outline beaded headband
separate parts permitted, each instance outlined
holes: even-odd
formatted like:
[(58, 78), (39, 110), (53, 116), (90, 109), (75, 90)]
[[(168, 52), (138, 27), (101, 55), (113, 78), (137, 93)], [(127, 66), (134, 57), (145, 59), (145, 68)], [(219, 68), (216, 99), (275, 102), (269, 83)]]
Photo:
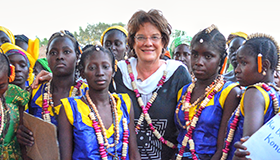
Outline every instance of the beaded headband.
[[(278, 58), (278, 61), (276, 69), (278, 71), (280, 71), (280, 48), (277, 42), (274, 37), (273, 37), (270, 35), (262, 33), (256, 33), (252, 34), (248, 36), (248, 40), (256, 38), (267, 38), (271, 40), (274, 44), (276, 46)], [(260, 74), (261, 66), (261, 58), (259, 58), (263, 56), (262, 55), (260, 52), (258, 55), (258, 70)]]

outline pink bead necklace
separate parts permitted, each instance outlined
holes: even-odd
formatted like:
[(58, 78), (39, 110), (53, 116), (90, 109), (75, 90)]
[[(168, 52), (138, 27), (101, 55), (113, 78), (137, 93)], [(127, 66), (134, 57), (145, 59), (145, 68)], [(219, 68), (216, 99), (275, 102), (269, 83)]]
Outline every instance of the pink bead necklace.
[[(235, 112), (234, 118), (230, 125), (230, 129), (228, 133), (227, 138), (225, 142), (225, 148), (223, 149), (223, 153), (221, 159), (222, 160), (226, 160), (228, 155), (228, 153), (230, 150), (229, 148), (231, 144), (232, 140), (234, 136), (235, 131), (238, 125), (240, 113), (240, 103), (239, 105)], [(274, 112), (276, 114), (278, 113), (279, 109), (279, 104), (278, 99), (275, 94), (271, 92), (270, 94), (269, 94), (273, 102)], [(258, 83), (253, 86), (259, 86), (261, 87), (268, 92), (271, 90), (270, 86), (274, 88), (277, 92), (280, 89), (272, 84), (268, 84), (268, 85), (264, 83)]]
[[(119, 129), (118, 116), (117, 112), (116, 103), (114, 97), (109, 92), (110, 98), (111, 108), (112, 112), (114, 129), (115, 132), (114, 137), (114, 142), (113, 144), (109, 144), (106, 133), (106, 130), (101, 118), (95, 105), (89, 96), (88, 89), (86, 92), (86, 98), (89, 104), (91, 111), (88, 116), (92, 120), (93, 124), (92, 125), (95, 131), (97, 138), (99, 146), (99, 150), (102, 160), (106, 160), (109, 158), (108, 157), (107, 153), (112, 156), (115, 158), (113, 159), (118, 159), (117, 149), (116, 147), (119, 142), (119, 137), (120, 139), (119, 133)], [(123, 117), (123, 126), (124, 128), (123, 139), (122, 154), (121, 159), (126, 159), (129, 140), (128, 142), (129, 132), (128, 128), (127, 119)], [(111, 147), (115, 147), (115, 155), (112, 154), (107, 151), (108, 150), (106, 149)]]
[[(42, 117), (45, 121), (50, 122), (51, 122), (50, 111), (48, 110), (50, 106), (52, 110), (55, 115), (54, 108), (54, 102), (52, 100), (52, 95), (50, 89), (51, 88), (50, 85), (51, 81), (47, 83), (45, 89), (45, 93), (43, 95), (42, 113)], [(74, 87), (72, 91), (71, 96), (72, 97), (76, 96), (79, 91), (81, 96), (81, 93), (80, 88), (83, 82), (81, 79), (80, 81), (78, 81), (76, 85)]]
[[(190, 105), (191, 94), (195, 85), (195, 83), (190, 84), (190, 85), (187, 90), (186, 97), (186, 98), (182, 107), (181, 110), (184, 111), (184, 118), (186, 121), (186, 126), (184, 127), (187, 131), (187, 132), (182, 142), (182, 146), (179, 150), (179, 152), (176, 158), (176, 160), (181, 160), (185, 151), (187, 144), (189, 144), (191, 153), (194, 160), (198, 160), (198, 159), (195, 153), (195, 144), (193, 139), (192, 138), (192, 134), (195, 128), (201, 114), (203, 110), (210, 101), (219, 90), (222, 86), (223, 88), (224, 82), (223, 77), (219, 77), (218, 79), (214, 81), (215, 83), (211, 85), (210, 86), (210, 87), (205, 91), (209, 93), (208, 96), (207, 95), (201, 103), (199, 108), (199, 106), (198, 105), (198, 109), (192, 118), (190, 118), (189, 113), (189, 109), (194, 105)], [(178, 118), (178, 108), (182, 105), (180, 104), (179, 104), (177, 109), (176, 110), (176, 115)], [(198, 103), (197, 101), (194, 102)], [(213, 87), (213, 91), (212, 89)]]
[(158, 94), (157, 93), (158, 91), (162, 86), (165, 82), (167, 71), (165, 70), (162, 77), (158, 82), (156, 91), (155, 91), (150, 99), (145, 106), (140, 94), (137, 88), (134, 75), (132, 71), (132, 68), (130, 63), (129, 60), (125, 60), (131, 81), (131, 83), (132, 87), (137, 99), (139, 105), (142, 110), (142, 112), (135, 128), (136, 133), (138, 133), (138, 130), (140, 130), (141, 123), (142, 123), (144, 119), (145, 119), (153, 133), (161, 142), (171, 148), (176, 148), (176, 145), (169, 141), (164, 139), (163, 137), (153, 125), (152, 122), (152, 120), (148, 112), (148, 111), (152, 105), (156, 98)]

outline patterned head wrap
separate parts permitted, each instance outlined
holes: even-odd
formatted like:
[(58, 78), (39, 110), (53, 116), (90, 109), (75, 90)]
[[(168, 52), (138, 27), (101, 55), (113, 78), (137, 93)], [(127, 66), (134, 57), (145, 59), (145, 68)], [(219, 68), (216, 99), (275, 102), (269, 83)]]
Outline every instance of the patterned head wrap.
[(101, 45), (103, 45), (103, 41), (105, 34), (109, 31), (114, 29), (118, 30), (122, 32), (126, 35), (126, 38), (128, 36), (128, 32), (124, 27), (120, 26), (113, 26), (108, 28), (102, 33), (100, 41)]
[(246, 33), (242, 32), (233, 32), (235, 33), (231, 33), (228, 37), (228, 39), (226, 43), (228, 46), (229, 44), (233, 38), (238, 37), (245, 38), (243, 39), (247, 40), (248, 36)]
[(175, 48), (182, 44), (186, 44), (186, 45), (190, 46), (190, 43), (192, 39), (192, 37), (184, 35), (185, 36), (180, 36), (175, 38), (170, 45), (170, 54), (173, 59)]
[(9, 37), (12, 44), (15, 44), (15, 38), (12, 32), (8, 29), (2, 26), (0, 26), (0, 31), (2, 31)]
[(29, 68), (29, 75), (27, 81), (30, 83), (28, 84), (32, 84), (32, 83), (34, 79), (33, 69), (36, 61), (33, 56), (21, 48), (15, 45), (8, 43), (6, 43), (2, 45), (1, 48), (3, 50), (4, 54), (8, 55), (7, 56), (15, 54), (19, 54), (23, 56), (26, 60)]

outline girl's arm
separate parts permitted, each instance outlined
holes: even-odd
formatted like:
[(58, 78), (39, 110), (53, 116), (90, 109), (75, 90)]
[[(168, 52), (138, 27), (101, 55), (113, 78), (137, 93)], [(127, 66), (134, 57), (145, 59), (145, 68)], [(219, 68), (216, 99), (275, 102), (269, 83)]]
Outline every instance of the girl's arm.
[(220, 159), (222, 155), (222, 151), (225, 137), (226, 137), (226, 132), (228, 121), (234, 111), (237, 107), (239, 103), (240, 99), (239, 94), (240, 96), (241, 90), (239, 87), (234, 87), (230, 92), (227, 97), (224, 104), (223, 113), (222, 117), (218, 134), (217, 145), (217, 150), (215, 154), (213, 155), (212, 160), (216, 159)]
[(136, 138), (136, 136), (134, 124), (134, 113), (133, 104), (131, 101), (131, 107), (129, 117), (130, 115), (130, 124), (129, 122), (128, 127), (130, 132), (129, 141), (129, 158), (135, 160), (141, 160), (140, 155), (138, 149)]
[[(262, 126), (264, 122), (264, 118), (265, 102), (264, 98), (260, 91), (259, 91), (255, 88), (250, 88), (245, 92), (244, 99), (244, 105), (243, 103), (244, 109), (244, 114), (243, 133), (243, 137), (250, 136), (254, 133)], [(246, 159), (245, 154), (246, 156), (250, 153), (246, 151), (238, 150), (244, 148), (243, 144), (241, 146), (239, 142), (234, 145), (237, 149), (233, 158), (234, 160), (241, 159)]]
[(264, 120), (265, 100), (263, 96), (260, 91), (255, 88), (250, 88), (245, 92), (244, 99), (244, 116), (243, 133), (243, 137), (247, 136), (251, 136), (254, 133), (263, 125), (264, 121)]
[(73, 131), (72, 126), (68, 120), (66, 114), (65, 110), (63, 105), (61, 105), (61, 106), (58, 118), (58, 138), (59, 142), (60, 156), (61, 160), (70, 160), (72, 159), (73, 147)]
[(49, 81), (52, 79), (52, 73), (48, 72), (44, 70), (42, 70), (36, 77), (31, 86), (32, 89), (36, 89), (38, 86), (40, 84), (44, 82)]

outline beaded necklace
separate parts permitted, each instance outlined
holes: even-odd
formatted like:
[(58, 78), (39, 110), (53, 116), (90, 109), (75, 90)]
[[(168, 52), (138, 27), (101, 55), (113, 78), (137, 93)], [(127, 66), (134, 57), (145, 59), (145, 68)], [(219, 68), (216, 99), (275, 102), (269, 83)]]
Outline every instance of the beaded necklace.
[[(187, 133), (186, 133), (182, 142), (182, 146), (179, 150), (179, 153), (176, 159), (177, 160), (183, 159), (182, 158), (187, 144), (189, 144), (191, 153), (194, 160), (198, 160), (198, 159), (195, 153), (195, 146), (193, 138), (192, 140), (192, 135), (193, 131), (195, 128), (201, 114), (203, 110), (206, 106), (208, 103), (214, 96), (224, 84), (224, 81), (222, 76), (220, 76), (216, 81), (215, 79), (214, 84), (213, 84), (206, 88), (206, 94), (202, 97), (205, 97), (203, 101), (201, 102), (200, 107), (197, 104), (198, 108), (193, 117), (190, 119), (189, 115), (189, 111), (190, 107), (197, 105), (188, 105), (190, 104), (191, 94), (195, 85), (195, 83), (190, 84), (190, 86), (188, 87), (186, 95), (185, 94), (186, 99), (180, 103), (179, 102), (178, 107), (176, 110), (176, 115), (178, 118), (178, 109), (181, 105), (183, 103), (181, 110), (185, 111), (184, 112), (184, 118), (186, 121), (186, 126), (182, 128), (187, 128)], [(196, 100), (195, 103), (196, 103), (200, 102)], [(201, 97), (198, 98), (201, 99)]]
[[(114, 97), (109, 93), (113, 120), (114, 130), (115, 131), (114, 138), (114, 142), (113, 144), (109, 144), (106, 133), (106, 130), (101, 118), (95, 105), (89, 96), (88, 89), (86, 92), (86, 98), (89, 104), (91, 111), (88, 116), (92, 120), (93, 124), (92, 125), (96, 133), (97, 138), (99, 146), (99, 150), (102, 160), (107, 160), (108, 158), (107, 153), (112, 156), (115, 158), (113, 159), (118, 159), (117, 148), (116, 148), (119, 141), (120, 136), (119, 131), (118, 115), (117, 112), (116, 103)], [(128, 142), (129, 132), (126, 118), (123, 118), (123, 128), (124, 126), (123, 141), (122, 154), (121, 159), (126, 159), (128, 145), (129, 141)], [(108, 150), (106, 149), (111, 147), (115, 147), (115, 155), (112, 154), (107, 151)]]
[(167, 71), (165, 70), (162, 77), (158, 82), (156, 91), (155, 91), (150, 99), (145, 106), (137, 87), (131, 65), (129, 61), (130, 60), (125, 60), (131, 81), (131, 83), (132, 87), (137, 99), (139, 105), (142, 110), (142, 112), (138, 120), (137, 124), (135, 128), (136, 134), (138, 133), (138, 130), (140, 130), (141, 123), (142, 123), (144, 119), (144, 117), (147, 122), (154, 135), (164, 144), (171, 148), (176, 148), (176, 145), (169, 141), (164, 139), (163, 137), (153, 125), (152, 122), (151, 118), (148, 112), (148, 111), (152, 105), (156, 98), (158, 94), (157, 93), (162, 86), (165, 82)]
[[(225, 142), (226, 144), (224, 150), (223, 148), (223, 153), (221, 159), (222, 160), (226, 160), (228, 155), (230, 145), (234, 136), (234, 135), (236, 128), (238, 125), (240, 113), (240, 103), (239, 105), (235, 112), (234, 118), (230, 125), (230, 129)], [(274, 113), (277, 114), (279, 110), (279, 103), (277, 98), (274, 93), (271, 93), (269, 94), (272, 98), (274, 110)], [(274, 88), (277, 91), (279, 91), (279, 88), (270, 83), (268, 84), (262, 83), (258, 83), (253, 86), (259, 86), (261, 87), (268, 92), (269, 91), (271, 90), (270, 86)]]
[[(49, 106), (50, 106), (55, 116), (57, 117), (56, 113), (55, 115), (54, 107), (54, 103), (52, 99), (52, 95), (50, 90), (51, 86), (51, 81), (46, 84), (45, 91), (43, 95), (42, 114), (43, 121), (44, 120), (48, 122), (51, 122), (50, 111), (48, 111)], [(71, 94), (71, 97), (75, 97), (79, 90), (81, 96), (81, 93), (80, 88), (83, 82), (81, 79), (80, 81), (78, 81), (76, 85), (75, 85)]]

